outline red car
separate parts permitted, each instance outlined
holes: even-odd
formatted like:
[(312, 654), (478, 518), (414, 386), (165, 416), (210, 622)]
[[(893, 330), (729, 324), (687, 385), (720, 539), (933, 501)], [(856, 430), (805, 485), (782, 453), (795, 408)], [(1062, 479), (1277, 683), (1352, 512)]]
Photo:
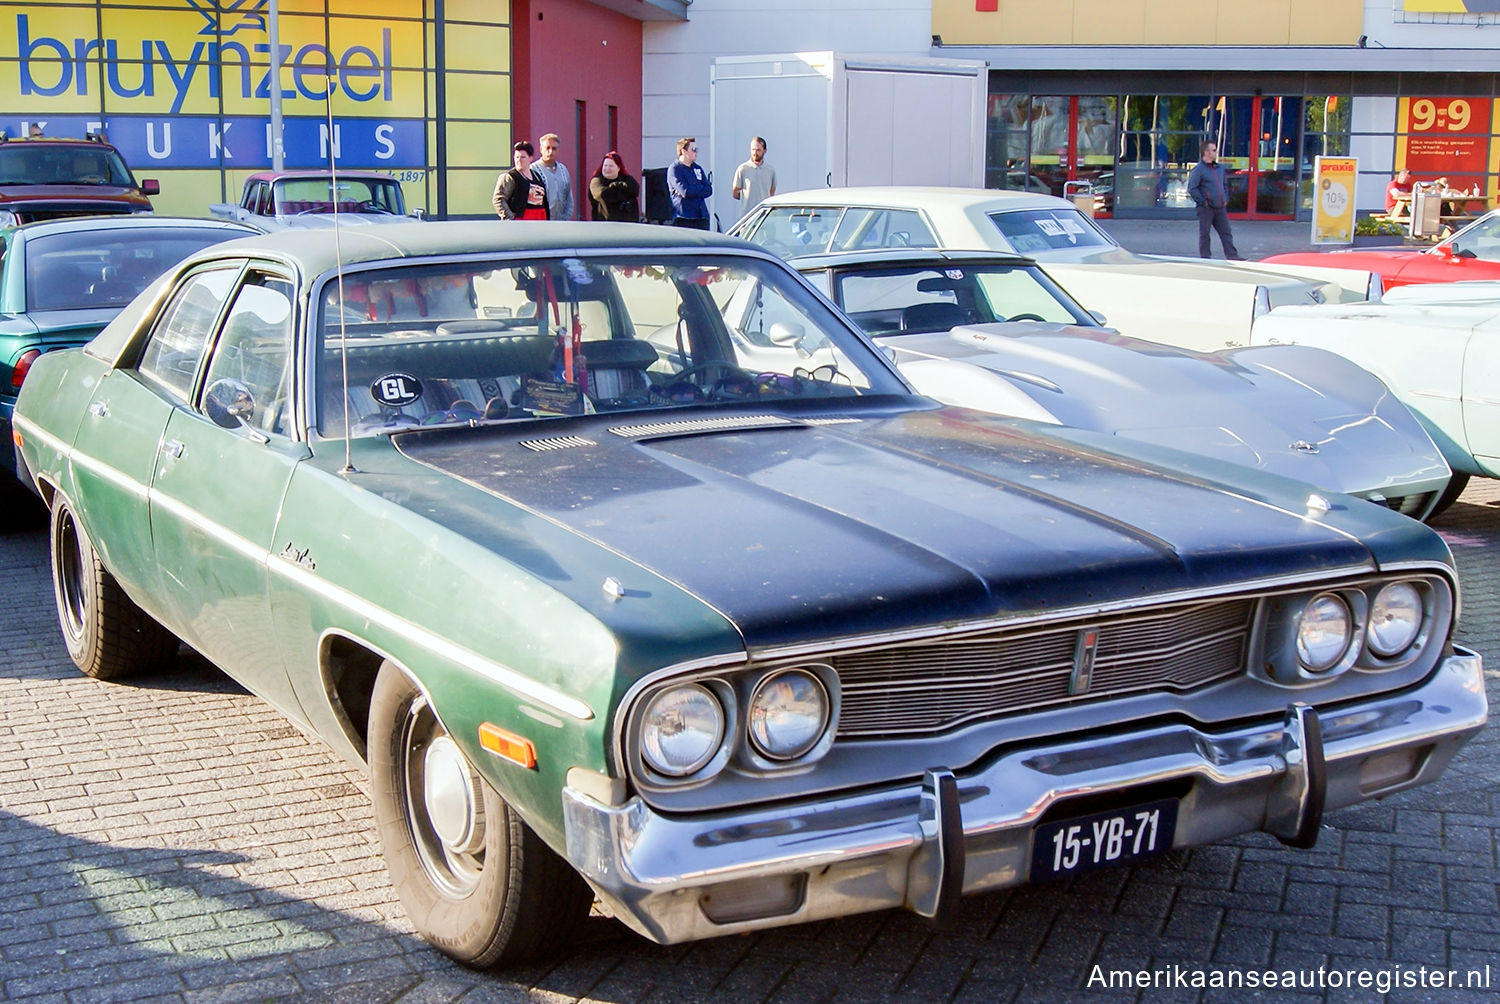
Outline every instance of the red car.
[(1448, 238), (1429, 248), (1392, 247), (1348, 250), (1329, 253), (1290, 253), (1265, 258), (1264, 263), (1360, 270), (1380, 274), (1385, 289), (1406, 285), (1467, 280), (1500, 280), (1500, 209), (1490, 212)]
[(0, 226), (77, 216), (152, 213), (152, 205), (148, 197), (160, 193), (157, 180), (143, 180), (139, 185), (117, 149), (95, 135), (85, 139), (42, 138), (10, 141), (0, 136)]

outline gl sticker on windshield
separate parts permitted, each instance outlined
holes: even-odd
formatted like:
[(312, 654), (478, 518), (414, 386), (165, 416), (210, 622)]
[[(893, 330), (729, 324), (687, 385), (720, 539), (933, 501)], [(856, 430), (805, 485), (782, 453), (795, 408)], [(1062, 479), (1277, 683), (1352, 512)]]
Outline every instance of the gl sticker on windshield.
[(373, 398), (382, 406), (398, 408), (411, 404), (422, 396), (422, 387), (420, 381), (414, 376), (408, 373), (396, 372), (380, 376), (371, 384), (370, 391)]

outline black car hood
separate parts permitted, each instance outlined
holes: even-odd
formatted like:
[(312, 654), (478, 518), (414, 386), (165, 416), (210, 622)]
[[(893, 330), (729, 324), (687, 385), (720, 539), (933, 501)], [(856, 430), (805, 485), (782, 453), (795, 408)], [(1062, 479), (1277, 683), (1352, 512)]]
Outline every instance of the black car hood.
[[(1297, 513), (1076, 445), (1025, 425), (955, 408), (873, 415), (843, 424), (807, 425), (796, 419), (759, 428), (625, 430), (642, 422), (640, 416), (603, 417), (565, 429), (587, 443), (533, 453), (511, 429), (398, 435), (402, 453), (549, 518), (691, 591), (734, 622), (751, 648), (796, 644), (834, 637), (1216, 589), (1238, 582), (1374, 565), (1361, 542)], [(674, 412), (666, 424), (693, 417)]]

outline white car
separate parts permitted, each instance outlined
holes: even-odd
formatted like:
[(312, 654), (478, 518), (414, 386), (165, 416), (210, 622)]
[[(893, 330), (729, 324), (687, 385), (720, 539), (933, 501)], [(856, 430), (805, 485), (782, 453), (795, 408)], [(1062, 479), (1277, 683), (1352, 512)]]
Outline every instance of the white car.
[(1127, 251), (1068, 200), (1022, 192), (945, 188), (887, 187), (810, 190), (772, 195), (730, 231), (787, 258), (827, 252), (909, 247), (1010, 252), (1036, 259), (1086, 307), (1105, 316), (1111, 326), (1130, 336), (1205, 351), (1248, 345), (1253, 320), (1276, 307), (1347, 299), (1340, 285), (1227, 263), (1146, 256)]
[(1315, 346), (1339, 354), (1379, 376), (1424, 424), (1455, 473), (1436, 511), (1440, 510), (1459, 496), (1471, 476), (1500, 478), (1500, 281), (1408, 285), (1389, 291), (1381, 303), (1339, 304), (1278, 311), (1257, 321), (1252, 335), (1255, 344)]
[[(1308, 482), (1323, 491), (1353, 494), (1422, 520), (1430, 514), (1452, 476), (1441, 452), (1408, 409), (1375, 377), (1339, 356), (1310, 347), (1272, 346), (1199, 353), (1126, 337), (1100, 325), (1034, 262), (996, 253), (907, 249), (851, 252), (796, 258), (793, 265), (883, 348), (917, 390), (945, 404), (1105, 433), (1121, 440), (1151, 444)], [(767, 370), (784, 369), (787, 350), (795, 350), (807, 375), (836, 371), (841, 363), (828, 343), (764, 306), (754, 287), (738, 288), (723, 309), (738, 359)], [(674, 353), (675, 325), (660, 333), (660, 351)]]

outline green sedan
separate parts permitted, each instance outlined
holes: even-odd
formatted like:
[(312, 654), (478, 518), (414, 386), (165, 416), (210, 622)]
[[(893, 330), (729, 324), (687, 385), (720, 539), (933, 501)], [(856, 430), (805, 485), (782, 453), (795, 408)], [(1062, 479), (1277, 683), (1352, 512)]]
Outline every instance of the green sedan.
[(394, 884), (417, 931), (466, 965), (512, 964), (570, 943), (594, 903), (648, 938), (670, 943), (895, 907), (946, 920), (965, 894), (1078, 874), (1256, 830), (1311, 847), (1324, 812), (1435, 780), (1487, 717), (1481, 657), (1452, 644), (1458, 585), (1447, 546), (1426, 526), (1346, 496), (1138, 442), (941, 406), (912, 392), (889, 361), (786, 264), (740, 241), (665, 227), (491, 221), (268, 235), (196, 253), (141, 294), (87, 347), (43, 354), (24, 383), (14, 421), (21, 468), (50, 506), (53, 579), (63, 640), (79, 668), (100, 680), (152, 671), (187, 644), (369, 772), (379, 832)]

